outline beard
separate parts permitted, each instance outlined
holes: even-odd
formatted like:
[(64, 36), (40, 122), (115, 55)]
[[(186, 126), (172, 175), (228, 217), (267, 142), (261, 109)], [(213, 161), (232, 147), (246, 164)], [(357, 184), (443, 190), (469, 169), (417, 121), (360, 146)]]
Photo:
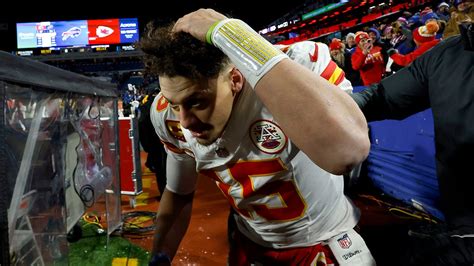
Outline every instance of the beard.
[(336, 63), (339, 67), (343, 68), (344, 66), (344, 59), (345, 61), (344, 55), (343, 53), (339, 53), (335, 55), (331, 55), (332, 58)]

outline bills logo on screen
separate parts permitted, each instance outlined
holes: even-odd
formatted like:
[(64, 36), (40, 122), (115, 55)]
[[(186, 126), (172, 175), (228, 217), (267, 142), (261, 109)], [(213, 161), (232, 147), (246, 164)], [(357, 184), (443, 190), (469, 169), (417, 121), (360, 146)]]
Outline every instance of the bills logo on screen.
[(253, 123), (250, 127), (249, 131), (250, 137), (255, 146), (262, 151), (269, 154), (275, 154), (281, 152), (286, 145), (288, 139), (279, 126), (274, 123), (270, 121), (264, 120), (258, 120)]
[(81, 34), (82, 30), (78, 27), (73, 27), (62, 33), (62, 40), (65, 41), (70, 38), (76, 38)]
[(337, 239), (338, 242), (341, 248), (346, 249), (350, 248), (350, 247), (352, 244), (352, 242), (348, 235), (349, 234), (344, 234), (341, 238)]

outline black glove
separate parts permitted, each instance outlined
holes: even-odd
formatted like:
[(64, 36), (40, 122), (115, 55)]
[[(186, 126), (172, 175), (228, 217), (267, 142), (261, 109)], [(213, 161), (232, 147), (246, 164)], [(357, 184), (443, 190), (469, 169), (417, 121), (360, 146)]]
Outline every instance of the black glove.
[(392, 56), (393, 54), (398, 53), (398, 50), (394, 48), (391, 48), (388, 50), (387, 51), (388, 56)]

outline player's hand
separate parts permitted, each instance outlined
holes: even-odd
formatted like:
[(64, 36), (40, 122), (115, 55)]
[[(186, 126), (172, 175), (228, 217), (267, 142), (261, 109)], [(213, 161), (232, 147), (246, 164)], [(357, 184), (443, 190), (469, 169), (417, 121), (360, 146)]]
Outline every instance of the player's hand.
[(199, 9), (180, 18), (176, 23), (173, 28), (173, 32), (177, 32), (181, 31), (189, 33), (196, 38), (204, 42), (206, 41), (206, 34), (210, 27), (215, 23), (222, 20), (228, 18), (212, 9)]

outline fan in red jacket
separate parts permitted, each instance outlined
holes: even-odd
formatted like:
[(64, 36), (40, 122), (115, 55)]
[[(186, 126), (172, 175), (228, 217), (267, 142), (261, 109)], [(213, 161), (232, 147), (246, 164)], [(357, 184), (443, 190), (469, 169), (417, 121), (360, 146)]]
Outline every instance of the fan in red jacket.
[(400, 54), (396, 49), (391, 49), (387, 51), (389, 55), (393, 60), (397, 64), (401, 66), (407, 66), (418, 57), (436, 45), (441, 41), (435, 38), (436, 34), (439, 29), (439, 24), (435, 21), (429, 21), (426, 25), (416, 28), (413, 32), (413, 39), (417, 47), (414, 51), (408, 54), (404, 55)]
[(357, 46), (351, 58), (352, 62), (352, 66), (354, 70), (359, 70), (363, 83), (366, 86), (371, 84), (380, 82), (385, 71), (385, 64), (381, 52), (382, 48), (373, 44), (372, 40), (366, 32), (360, 31), (356, 33), (355, 41), (356, 39)]

